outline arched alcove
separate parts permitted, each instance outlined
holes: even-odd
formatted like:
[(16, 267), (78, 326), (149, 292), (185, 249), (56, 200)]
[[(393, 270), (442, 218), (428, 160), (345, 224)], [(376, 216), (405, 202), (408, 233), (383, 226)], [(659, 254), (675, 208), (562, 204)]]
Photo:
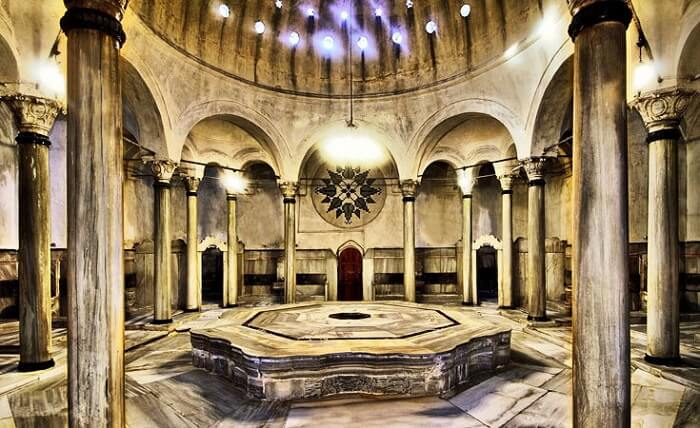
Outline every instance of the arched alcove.
[(421, 178), (419, 190), (416, 199), (416, 247), (453, 247), (461, 238), (461, 196), (457, 182), (457, 177), (453, 166), (443, 161), (437, 161), (432, 163), (425, 169)]

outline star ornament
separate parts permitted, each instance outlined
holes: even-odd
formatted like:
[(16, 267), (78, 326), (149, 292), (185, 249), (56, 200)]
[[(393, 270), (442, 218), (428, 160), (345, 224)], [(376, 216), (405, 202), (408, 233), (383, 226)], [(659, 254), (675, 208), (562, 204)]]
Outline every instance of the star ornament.
[(381, 193), (381, 189), (374, 186), (376, 179), (368, 178), (369, 170), (362, 171), (360, 167), (336, 167), (335, 171), (327, 170), (329, 178), (322, 178), (323, 185), (316, 188), (314, 192), (325, 197), (321, 204), (328, 204), (327, 212), (335, 211), (336, 218), (343, 216), (346, 224), (351, 224), (354, 218), (360, 219), (363, 211), (370, 214), (370, 205), (377, 202), (372, 198)]

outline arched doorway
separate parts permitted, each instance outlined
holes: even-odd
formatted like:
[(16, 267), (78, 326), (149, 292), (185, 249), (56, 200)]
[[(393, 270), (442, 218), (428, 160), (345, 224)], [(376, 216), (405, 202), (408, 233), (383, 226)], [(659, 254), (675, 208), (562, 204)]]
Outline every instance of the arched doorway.
[(362, 300), (363, 296), (362, 271), (362, 253), (355, 248), (350, 247), (341, 251), (338, 257), (338, 299), (342, 301), (357, 301)]
[(476, 275), (477, 281), (477, 289), (478, 301), (496, 301), (498, 297), (498, 279), (497, 252), (494, 247), (487, 245), (477, 249), (477, 261), (476, 259), (477, 269)]
[(223, 299), (223, 273), (224, 263), (223, 252), (216, 247), (208, 247), (202, 254), (202, 302), (211, 304), (214, 303), (221, 303)]

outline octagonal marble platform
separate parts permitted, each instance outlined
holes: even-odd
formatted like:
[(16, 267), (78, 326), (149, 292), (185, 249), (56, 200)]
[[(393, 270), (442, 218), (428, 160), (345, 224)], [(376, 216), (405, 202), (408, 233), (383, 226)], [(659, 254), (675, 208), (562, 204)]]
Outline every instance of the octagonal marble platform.
[(210, 328), (190, 331), (194, 365), (229, 378), (251, 398), (270, 400), (292, 400), (315, 399), (344, 394), (358, 394), (404, 396), (448, 395), (489, 376), (491, 372), (510, 362), (510, 330), (491, 325), (473, 314), (446, 307), (396, 302), (334, 303), (311, 303), (236, 310), (230, 313)]

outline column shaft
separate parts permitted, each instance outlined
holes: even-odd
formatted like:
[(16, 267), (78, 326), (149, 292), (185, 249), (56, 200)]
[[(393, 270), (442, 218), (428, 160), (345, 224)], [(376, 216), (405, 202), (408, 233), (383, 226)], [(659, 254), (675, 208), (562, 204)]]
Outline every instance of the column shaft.
[(411, 302), (416, 302), (416, 286), (415, 277), (416, 277), (415, 264), (415, 198), (407, 196), (403, 198), (404, 204), (404, 229), (403, 234), (404, 256), (404, 284), (405, 300)]
[(471, 195), (463, 195), (462, 200), (462, 254), (461, 261), (462, 283), (463, 296), (462, 303), (465, 305), (471, 305), (477, 303), (477, 299), (473, 291), (471, 267), (472, 269), (472, 202)]
[(17, 138), (18, 146), (19, 226), (19, 262), (20, 356), (19, 371), (27, 371), (45, 369), (55, 365), (51, 356), (51, 310), (50, 293), (51, 279), (49, 175), (49, 148), (47, 139), (45, 144), (21, 141), (27, 134), (21, 133)]
[(648, 209), (648, 250), (647, 289), (648, 293), (647, 308), (647, 359), (671, 362), (679, 359), (679, 255), (678, 222), (678, 167), (677, 140), (662, 139), (649, 143), (649, 186)]
[(285, 303), (296, 303), (296, 239), (295, 206), (295, 198), (285, 197), (284, 202), (285, 225), (284, 229), (285, 241)]
[(545, 233), (544, 210), (544, 182), (540, 181), (536, 182), (531, 182), (528, 188), (528, 256), (527, 261), (528, 319), (539, 321), (546, 320), (545, 256)]
[(227, 243), (228, 247), (227, 256), (227, 272), (226, 289), (224, 295), (224, 307), (230, 307), (237, 306), (238, 296), (238, 278), (239, 274), (238, 263), (238, 247), (237, 224), (237, 200), (235, 196), (227, 195)]
[(171, 244), (170, 209), (170, 184), (158, 181), (154, 182), (155, 198), (155, 219), (156, 223), (155, 228), (154, 281), (154, 323), (160, 324), (172, 322), (171, 295), (172, 278), (171, 261)]
[(198, 257), (197, 246), (197, 193), (192, 191), (187, 191), (187, 252), (186, 256), (187, 274), (186, 311), (195, 311), (201, 308), (200, 273), (198, 268), (197, 255)]
[[(68, 357), (69, 423), (71, 427), (123, 427), (125, 423), (124, 404), (124, 278), (122, 188), (123, 176), (122, 109), (119, 49), (123, 36), (119, 22), (125, 1), (92, 2), (75, 0), (65, 2), (70, 8), (60, 23), (67, 36), (67, 102), (69, 111), (67, 133), (68, 253)], [(93, 23), (96, 15), (112, 24), (111, 30), (95, 31)], [(100, 11), (90, 9), (98, 6), (105, 9)]]
[(630, 338), (629, 327), (627, 183), (626, 54), (626, 28), (632, 16), (625, 2), (616, 0), (592, 2), (580, 0), (570, 3), (574, 17), (569, 31), (575, 43), (574, 67), (573, 164), (573, 353), (573, 421), (575, 427), (630, 427)]
[(513, 287), (512, 283), (513, 273), (513, 248), (512, 225), (512, 190), (504, 190), (502, 196), (502, 268), (502, 289), (499, 295), (499, 306), (502, 308), (513, 308)]

